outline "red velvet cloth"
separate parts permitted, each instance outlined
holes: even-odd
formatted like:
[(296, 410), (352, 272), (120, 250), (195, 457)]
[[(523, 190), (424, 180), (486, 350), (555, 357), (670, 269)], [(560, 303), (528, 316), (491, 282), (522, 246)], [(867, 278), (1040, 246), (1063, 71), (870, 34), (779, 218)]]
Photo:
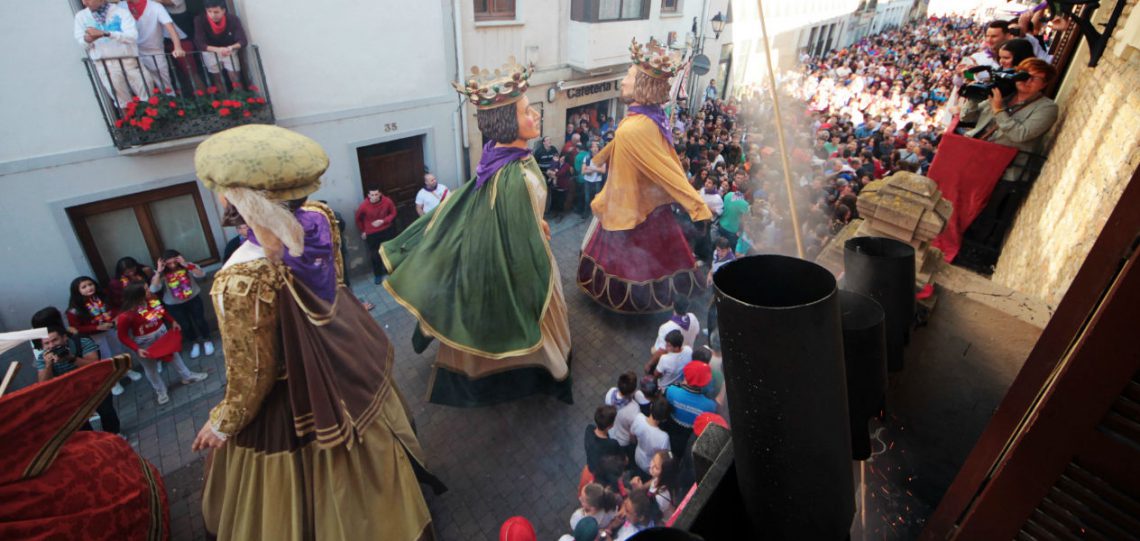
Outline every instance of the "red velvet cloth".
[(169, 538), (169, 515), (165, 489), (158, 471), (135, 453), (128, 443), (116, 435), (100, 432), (84, 431), (73, 434), (63, 446), (49, 469), (37, 478), (0, 485), (0, 539), (40, 540), (81, 539), (88, 541), (148, 540)]
[(942, 192), (942, 197), (950, 201), (953, 207), (949, 222), (943, 232), (932, 241), (932, 245), (943, 251), (945, 261), (952, 262), (960, 249), (963, 234), (984, 208), (994, 188), (1005, 170), (1017, 155), (1019, 149), (953, 134), (958, 122), (954, 122), (943, 136), (927, 176), (936, 181)]
[(0, 521), (0, 539), (62, 539), (109, 540), (164, 539), (169, 537), (168, 512), (165, 490), (157, 471), (138, 456), (130, 446), (118, 436), (99, 432), (77, 432), (129, 366), (129, 357), (122, 356), (96, 362), (45, 382), (33, 385), (0, 398)]
[(580, 259), (578, 274), (578, 286), (602, 305), (612, 310), (627, 313), (658, 312), (671, 309), (674, 295), (690, 296), (702, 285), (696, 274), (696, 263), (689, 245), (669, 206), (665, 205), (654, 210), (647, 219), (632, 230), (624, 231), (607, 231), (598, 226), (588, 241)]

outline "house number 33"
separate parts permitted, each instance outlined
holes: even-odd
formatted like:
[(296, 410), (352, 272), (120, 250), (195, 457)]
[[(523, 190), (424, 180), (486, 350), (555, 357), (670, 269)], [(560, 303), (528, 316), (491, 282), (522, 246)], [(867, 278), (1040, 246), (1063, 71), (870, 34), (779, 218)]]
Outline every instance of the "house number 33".
[(398, 130), (398, 124), (393, 122), (394, 123), (385, 123), (384, 126), (384, 131), (387, 132), (393, 132)]

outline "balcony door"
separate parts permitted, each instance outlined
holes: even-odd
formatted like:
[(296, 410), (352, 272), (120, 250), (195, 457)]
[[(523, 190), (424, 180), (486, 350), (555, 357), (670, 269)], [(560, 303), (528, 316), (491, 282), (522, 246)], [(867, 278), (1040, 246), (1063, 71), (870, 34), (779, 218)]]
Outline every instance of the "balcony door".
[(415, 196), (423, 185), (423, 177), (425, 172), (423, 144), (423, 136), (416, 136), (357, 148), (358, 161), (361, 174), (362, 194), (370, 189), (379, 188), (385, 196), (392, 198), (397, 207), (398, 215), (396, 226), (400, 231), (415, 220), (418, 216), (415, 210)]

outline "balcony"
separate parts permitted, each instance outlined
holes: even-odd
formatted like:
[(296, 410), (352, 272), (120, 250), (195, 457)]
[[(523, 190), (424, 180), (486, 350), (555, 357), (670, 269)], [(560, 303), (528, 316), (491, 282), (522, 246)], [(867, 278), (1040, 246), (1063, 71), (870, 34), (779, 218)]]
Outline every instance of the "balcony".
[(87, 72), (113, 142), (118, 149), (123, 150), (208, 135), (235, 126), (254, 123), (272, 124), (275, 120), (258, 49), (252, 45), (226, 57), (213, 53), (199, 51), (189, 52), (182, 58), (174, 58), (172, 54), (142, 55), (138, 58), (123, 58), (98, 60), (84, 59)]
[(649, 19), (650, 0), (571, 0), (571, 20), (568, 24), (567, 39), (567, 60), (571, 67), (583, 72), (594, 73), (626, 64), (630, 61), (628, 49), (630, 38), (636, 36), (643, 41), (655, 31)]

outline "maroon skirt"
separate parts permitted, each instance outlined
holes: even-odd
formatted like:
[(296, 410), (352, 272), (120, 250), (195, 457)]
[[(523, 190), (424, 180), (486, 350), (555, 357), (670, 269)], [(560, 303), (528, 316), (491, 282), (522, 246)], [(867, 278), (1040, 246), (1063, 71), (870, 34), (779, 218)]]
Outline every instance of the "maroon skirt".
[(632, 230), (620, 231), (606, 231), (598, 225), (587, 242), (580, 257), (577, 279), (578, 286), (598, 303), (611, 310), (623, 313), (644, 313), (661, 312), (671, 309), (675, 296), (690, 296), (700, 290), (702, 284), (697, 275), (696, 261), (681, 228), (673, 216), (669, 204), (654, 209), (647, 219)]

